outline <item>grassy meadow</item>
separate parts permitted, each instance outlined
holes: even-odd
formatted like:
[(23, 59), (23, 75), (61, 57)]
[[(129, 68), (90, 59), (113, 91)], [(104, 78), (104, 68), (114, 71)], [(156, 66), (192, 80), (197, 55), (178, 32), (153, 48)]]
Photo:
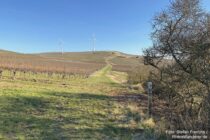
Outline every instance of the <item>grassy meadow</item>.
[(93, 73), (87, 77), (84, 77), (79, 75), (67, 76), (64, 78), (59, 74), (54, 74), (49, 77), (49, 75), (45, 73), (29, 73), (17, 72), (15, 78), (12, 77), (11, 71), (4, 70), (0, 81), (0, 139), (11, 140), (44, 140), (63, 139), (61, 140), (82, 139), (100, 140), (103, 139), (107, 140), (114, 139), (126, 140), (133, 139), (139, 139), (143, 137), (150, 139), (150, 136), (146, 128), (149, 128), (151, 123), (149, 125), (144, 123), (146, 121), (147, 99), (146, 95), (137, 91), (129, 89), (125, 82), (127, 79), (127, 74), (122, 72), (112, 71), (112, 65), (110, 61), (113, 57), (107, 57), (104, 61), (108, 63), (103, 68)]

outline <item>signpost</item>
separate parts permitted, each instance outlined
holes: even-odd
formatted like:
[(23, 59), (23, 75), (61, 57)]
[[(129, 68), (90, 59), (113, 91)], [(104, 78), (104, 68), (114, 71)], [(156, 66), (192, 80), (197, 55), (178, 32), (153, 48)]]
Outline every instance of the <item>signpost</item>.
[(152, 117), (152, 82), (148, 82), (147, 85), (148, 99), (148, 117)]

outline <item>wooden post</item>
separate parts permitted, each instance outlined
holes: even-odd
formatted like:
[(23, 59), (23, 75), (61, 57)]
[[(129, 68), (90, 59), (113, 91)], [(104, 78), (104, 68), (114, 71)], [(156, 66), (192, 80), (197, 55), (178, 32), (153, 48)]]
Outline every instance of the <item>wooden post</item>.
[(148, 116), (149, 118), (152, 117), (152, 82), (148, 82), (147, 85), (148, 99)]

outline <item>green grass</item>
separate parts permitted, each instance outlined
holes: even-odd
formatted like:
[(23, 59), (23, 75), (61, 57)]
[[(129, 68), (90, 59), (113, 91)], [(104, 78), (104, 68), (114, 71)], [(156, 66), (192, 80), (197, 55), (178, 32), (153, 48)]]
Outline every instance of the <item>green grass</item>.
[(110, 71), (109, 75), (108, 73), (108, 77), (109, 77), (114, 81), (117, 83), (126, 83), (127, 81), (127, 77), (128, 77), (127, 73), (123, 72), (114, 71)]
[[(135, 117), (128, 119), (128, 115), (132, 113), (128, 107), (117, 100), (115, 96), (112, 96), (113, 93), (129, 92), (125, 87), (120, 84), (114, 83), (107, 75), (111, 70), (111, 65), (108, 65), (96, 73), (94, 75), (87, 79), (81, 77), (65, 79), (56, 78), (57, 76), (50, 78), (41, 74), (36, 76), (28, 74), (25, 78), (21, 78), (21, 74), (14, 80), (9, 78), (9, 72), (4, 73), (4, 77), (0, 81), (0, 139), (13, 140), (20, 139), (24, 140), (25, 139), (41, 140), (50, 139), (48, 140), (59, 139), (66, 140), (73, 139), (92, 139), (90, 140), (99, 139), (97, 140), (106, 139), (132, 139), (133, 135), (142, 132), (139, 126), (140, 120)], [(33, 78), (40, 79), (36, 81), (28, 80)]]
[(112, 67), (111, 65), (106, 65), (105, 67), (100, 70), (95, 72), (93, 75), (97, 77), (101, 77), (99, 78), (104, 77), (105, 77), (106, 74), (110, 71), (111, 71)]

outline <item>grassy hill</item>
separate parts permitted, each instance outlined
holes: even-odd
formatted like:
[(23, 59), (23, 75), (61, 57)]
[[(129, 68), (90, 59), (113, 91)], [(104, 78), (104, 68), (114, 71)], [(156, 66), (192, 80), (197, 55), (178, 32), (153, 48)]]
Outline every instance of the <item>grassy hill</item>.
[[(5, 69), (13, 70), (26, 71), (39, 72), (58, 73), (79, 74), (83, 74), (88, 75), (101, 68), (105, 65), (105, 61), (102, 61), (103, 57), (101, 54), (94, 56), (96, 55), (91, 53), (92, 57), (87, 57), (85, 54), (81, 53), (70, 53), (75, 55), (73, 56), (77, 56), (77, 58), (70, 57), (70, 58), (65, 56), (61, 58), (60, 58), (58, 53), (56, 54), (49, 54), (45, 56), (44, 54), (23, 54), (6, 51), (0, 51), (0, 68)], [(82, 61), (80, 60), (85, 60), (86, 57), (87, 61)], [(100, 61), (93, 61), (94, 59)], [(97, 59), (100, 58), (101, 60)]]
[(24, 71), (43, 72), (53, 73), (52, 72), (58, 73), (79, 74), (83, 74), (88, 75), (100, 69), (106, 65), (106, 60), (108, 57), (112, 57), (112, 60), (110, 60), (113, 66), (113, 70), (126, 72), (130, 70), (130, 69), (139, 65), (141, 65), (139, 61), (139, 58), (136, 58), (136, 56), (129, 55), (118, 52), (98, 51), (100, 52), (67, 52), (63, 54), (59, 53), (52, 52), (52, 53), (29, 54), (24, 54), (6, 51), (0, 50), (0, 68)]
[(42, 53), (37, 55), (45, 58), (48, 58), (52, 60), (69, 60), (79, 62), (77, 61), (81, 62), (85, 62), (100, 63), (105, 63), (105, 59), (109, 56), (113, 54), (111, 52), (100, 51), (96, 52), (92, 53), (94, 52), (67, 52), (63, 54), (59, 53)]
[[(150, 131), (150, 126), (154, 127), (153, 122), (148, 125), (147, 120), (147, 96), (129, 88), (123, 83), (126, 79), (126, 74), (122, 72), (113, 71), (118, 64), (125, 68), (138, 65), (138, 60), (135, 56), (123, 54), (116, 52), (95, 52), (69, 53), (65, 53), (63, 56), (59, 53), (23, 54), (6, 51), (0, 51), (0, 67), (6, 69), (0, 77), (0, 128), (0, 139), (11, 140), (19, 139), (23, 140), (28, 139), (51, 139), (66, 140), (70, 139), (74, 140), (83, 139), (97, 140), (106, 139), (124, 139), (128, 140), (135, 139), (144, 139), (144, 136), (148, 136)], [(82, 71), (90, 75), (85, 78), (78, 76), (60, 77), (59, 74), (53, 74), (56, 72), (61, 72), (58, 68), (63, 65), (65, 66), (65, 72), (77, 73)], [(18, 70), (15, 78), (11, 78), (13, 70)], [(159, 101), (154, 108), (160, 112)], [(22, 70), (29, 70), (25, 73), (20, 71)], [(37, 74), (31, 74), (31, 71), (35, 71)], [(49, 77), (48, 72), (54, 72)]]
[(143, 57), (140, 56), (127, 54), (115, 51), (111, 52), (107, 51), (99, 51), (94, 53), (92, 52), (68, 52), (63, 54), (63, 55), (60, 53), (45, 53), (39, 54), (39, 56), (51, 59), (52, 60), (57, 60), (62, 61), (69, 60), (77, 62), (87, 62), (104, 64), (107, 62), (105, 62), (108, 57), (112, 57), (112, 59), (110, 61), (113, 67), (113, 70), (118, 71), (125, 72), (129, 72), (133, 69), (140, 66), (144, 67), (143, 61)]

